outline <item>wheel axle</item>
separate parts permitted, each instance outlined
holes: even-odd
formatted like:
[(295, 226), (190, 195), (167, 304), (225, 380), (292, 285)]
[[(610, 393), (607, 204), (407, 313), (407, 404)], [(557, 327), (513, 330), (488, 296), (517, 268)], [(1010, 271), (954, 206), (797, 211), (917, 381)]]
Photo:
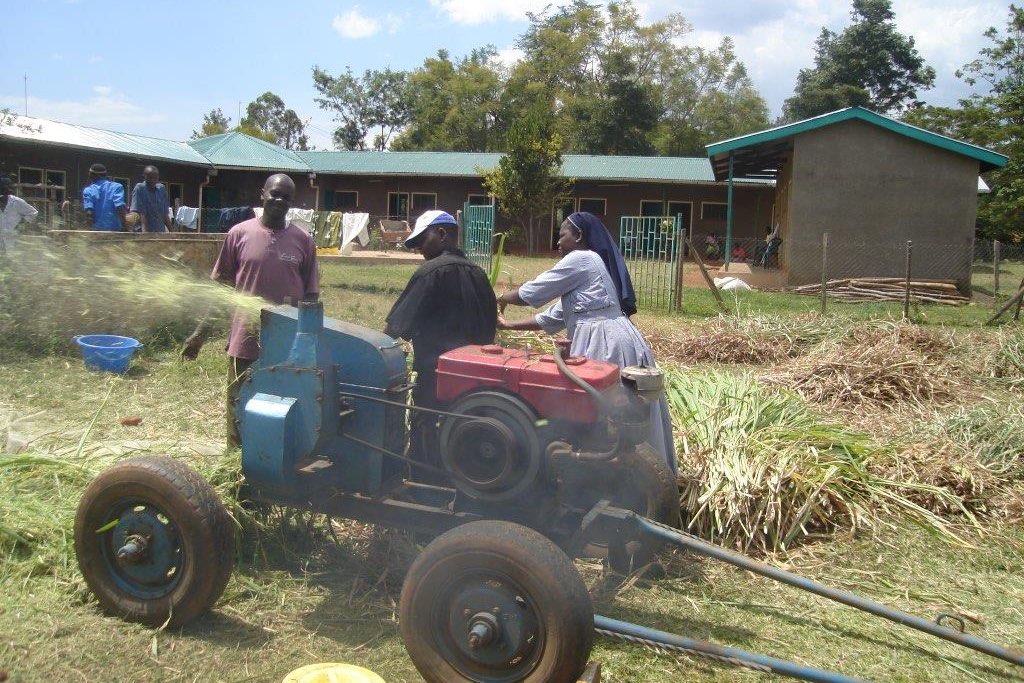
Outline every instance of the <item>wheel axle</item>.
[(468, 638), (469, 647), (473, 650), (477, 650), (486, 647), (496, 641), (500, 636), (500, 625), (496, 618), (490, 613), (482, 612), (473, 616), (470, 622), (470, 628)]
[(124, 545), (116, 551), (116, 557), (119, 564), (124, 565), (131, 565), (136, 564), (143, 560), (148, 551), (148, 539), (140, 535), (132, 534), (127, 537)]

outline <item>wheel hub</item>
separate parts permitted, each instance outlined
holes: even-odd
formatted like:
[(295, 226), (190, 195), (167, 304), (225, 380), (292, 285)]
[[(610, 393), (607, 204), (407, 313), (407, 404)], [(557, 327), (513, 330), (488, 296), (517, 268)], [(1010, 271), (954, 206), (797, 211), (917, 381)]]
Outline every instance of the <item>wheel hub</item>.
[(536, 613), (516, 587), (496, 577), (482, 577), (478, 580), (466, 581), (452, 592), (448, 605), (447, 629), (444, 639), (448, 644), (448, 658), (450, 662), (460, 662), (459, 669), (490, 677), (497, 675), (499, 680), (530, 667), (529, 661), (538, 653), (541, 632)]
[(151, 599), (165, 596), (178, 584), (183, 563), (182, 545), (178, 530), (168, 517), (152, 504), (144, 501), (129, 501), (111, 510), (110, 517), (116, 521), (113, 527), (99, 538), (111, 575), (123, 591), (141, 599)]

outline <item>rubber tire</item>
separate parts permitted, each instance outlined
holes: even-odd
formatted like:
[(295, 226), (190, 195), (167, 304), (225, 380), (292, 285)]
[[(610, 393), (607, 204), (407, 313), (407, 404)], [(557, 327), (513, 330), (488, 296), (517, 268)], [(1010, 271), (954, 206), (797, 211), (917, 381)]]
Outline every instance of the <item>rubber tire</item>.
[[(632, 511), (654, 521), (678, 528), (680, 516), (678, 484), (675, 477), (662, 456), (646, 442), (635, 447), (634, 451), (620, 456), (626, 466), (616, 470), (620, 485), (646, 494), (645, 506), (630, 506)], [(610, 552), (607, 545), (588, 544), (581, 553), (585, 556), (606, 560), (613, 571), (626, 575), (654, 560), (664, 544), (645, 540), (625, 542), (624, 553)], [(614, 506), (616, 501), (614, 496), (610, 500)]]
[(430, 623), (434, 597), (444, 594), (446, 588), (468, 572), (493, 567), (513, 581), (528, 594), (545, 631), (542, 656), (533, 670), (522, 680), (526, 683), (574, 683), (586, 665), (593, 645), (593, 607), (585, 585), (574, 564), (553, 542), (535, 531), (511, 522), (487, 520), (469, 523), (446, 532), (431, 543), (415, 561), (407, 573), (400, 600), (400, 629), (404, 644), (416, 668), (428, 683), (472, 682), (444, 659), (434, 640), (440, 633), (438, 625)]
[[(168, 457), (146, 456), (126, 460), (103, 471), (88, 486), (78, 506), (74, 528), (74, 545), (80, 569), (88, 586), (105, 612), (127, 620), (158, 627), (167, 622), (170, 626), (183, 626), (208, 610), (222, 594), (232, 571), (234, 548), (233, 520), (210, 485), (191, 468)], [(156, 599), (141, 599), (120, 589), (110, 575), (95, 531), (107, 522), (104, 516), (120, 500), (130, 496), (149, 502), (167, 516), (178, 529), (185, 558), (180, 580), (169, 595)]]

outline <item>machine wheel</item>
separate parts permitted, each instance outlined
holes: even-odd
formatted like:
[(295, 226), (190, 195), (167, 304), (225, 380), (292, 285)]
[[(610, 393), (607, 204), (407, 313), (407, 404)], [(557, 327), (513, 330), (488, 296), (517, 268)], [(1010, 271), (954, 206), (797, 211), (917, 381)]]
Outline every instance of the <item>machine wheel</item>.
[(453, 404), (450, 409), (453, 413), (473, 416), (479, 419), (448, 418), (443, 422), (440, 433), (440, 445), (442, 460), (456, 487), (473, 499), (494, 503), (507, 502), (530, 492), (536, 481), (542, 465), (543, 453), (535, 424), (537, 418), (530, 406), (516, 396), (494, 391), (480, 391), (469, 394)]
[(192, 469), (168, 457), (150, 456), (128, 459), (102, 472), (88, 486), (77, 508), (74, 531), (74, 543), (79, 566), (87, 583), (104, 610), (125, 619), (154, 626), (186, 624), (210, 608), (222, 594), (231, 572), (234, 547), (232, 520), (212, 488)]
[(403, 642), (416, 668), (428, 683), (514, 683), (574, 683), (586, 664), (593, 644), (593, 609), (585, 585), (571, 560), (547, 538), (521, 525), (500, 521), (478, 521), (450, 530), (431, 543), (411, 566), (404, 583), (400, 606), (400, 626)]
[[(618, 456), (619, 464), (615, 471), (615, 491), (604, 491), (612, 505), (635, 512), (651, 520), (677, 527), (679, 522), (679, 497), (677, 483), (663, 456), (646, 443), (641, 443), (632, 451)], [(627, 574), (651, 562), (664, 545), (644, 539), (602, 543), (590, 543), (584, 549), (582, 555), (606, 560), (613, 571), (622, 574)]]

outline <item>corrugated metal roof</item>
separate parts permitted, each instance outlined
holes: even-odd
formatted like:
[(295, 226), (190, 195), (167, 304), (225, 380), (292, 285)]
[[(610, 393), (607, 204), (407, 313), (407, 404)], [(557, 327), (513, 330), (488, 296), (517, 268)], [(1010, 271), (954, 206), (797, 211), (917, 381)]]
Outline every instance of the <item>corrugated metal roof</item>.
[(430, 152), (325, 151), (299, 151), (298, 155), (316, 172), (362, 175), (416, 175), (474, 177), (481, 175), (478, 169), (488, 170), (496, 166), (502, 154), (494, 153)]
[(723, 141), (706, 146), (708, 157), (716, 160), (715, 168), (721, 176), (728, 153), (786, 139), (810, 131), (854, 119), (878, 126), (897, 134), (979, 161), (982, 172), (1003, 167), (1008, 163), (1008, 157), (979, 146), (967, 143), (923, 129), (861, 107), (850, 107), (786, 125)]
[[(439, 177), (478, 177), (482, 172), (497, 166), (501, 153), (333, 151), (301, 151), (296, 154), (306, 162), (313, 171), (321, 173), (340, 173), (356, 175), (423, 175)], [(668, 182), (715, 182), (709, 159), (701, 157), (656, 157), (563, 155), (563, 174), (569, 177), (590, 180), (638, 180)]]
[(310, 171), (309, 165), (295, 153), (272, 143), (235, 131), (223, 134), (202, 138), (188, 143), (192, 148), (203, 155), (216, 167), (232, 167), (252, 169)]
[(186, 143), (111, 131), (23, 116), (11, 115), (0, 120), (0, 136), (14, 139), (59, 146), (97, 150), (157, 160), (161, 159), (190, 164), (209, 166), (209, 161)]

